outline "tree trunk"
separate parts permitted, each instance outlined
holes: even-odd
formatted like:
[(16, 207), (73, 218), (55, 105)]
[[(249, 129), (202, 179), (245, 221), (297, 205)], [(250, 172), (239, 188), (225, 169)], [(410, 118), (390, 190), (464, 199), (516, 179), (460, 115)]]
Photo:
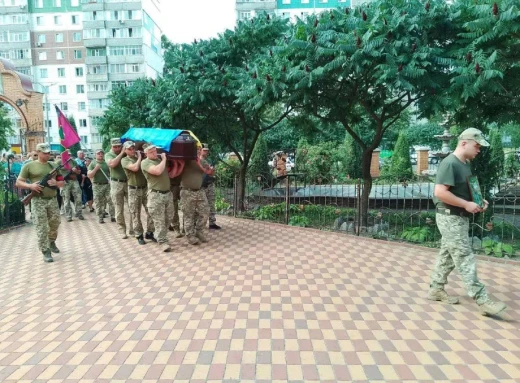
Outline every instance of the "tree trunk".
[(238, 178), (237, 182), (238, 182), (236, 190), (237, 194), (237, 211), (242, 212), (246, 210), (245, 200), (246, 188), (246, 180), (247, 166), (244, 161), (241, 166), (239, 171)]
[(363, 152), (362, 161), (362, 170), (363, 182), (361, 194), (360, 205), (360, 211), (361, 215), (359, 221), (361, 227), (368, 227), (368, 223), (369, 197), (372, 186), (372, 177), (370, 172), (373, 150), (369, 148)]

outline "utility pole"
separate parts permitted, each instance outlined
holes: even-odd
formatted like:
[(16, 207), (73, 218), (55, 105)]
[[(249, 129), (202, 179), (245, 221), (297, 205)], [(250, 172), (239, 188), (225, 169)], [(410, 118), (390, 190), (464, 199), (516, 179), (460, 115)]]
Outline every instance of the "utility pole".
[(47, 136), (48, 144), (51, 145), (50, 128), (49, 112), (50, 106), (48, 103), (48, 98), (49, 86), (46, 86), (45, 89), (45, 94), (46, 114), (46, 118), (47, 132)]

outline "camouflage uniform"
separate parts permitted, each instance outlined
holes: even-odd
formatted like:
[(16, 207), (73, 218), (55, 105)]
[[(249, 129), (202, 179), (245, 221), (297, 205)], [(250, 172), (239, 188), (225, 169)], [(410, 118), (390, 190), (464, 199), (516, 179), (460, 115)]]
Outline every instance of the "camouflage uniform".
[(436, 216), (437, 225), (442, 236), (440, 252), (439, 252), (434, 270), (431, 277), (431, 289), (444, 290), (444, 285), (447, 284), (447, 278), (451, 271), (456, 268), (465, 284), (468, 295), (476, 300), (476, 304), (482, 304), (489, 300), (485, 286), (478, 280), (476, 262), (471, 246), (468, 234), (469, 228), (469, 219), (465, 217), (453, 215), (446, 215), (437, 213)]
[(77, 180), (67, 180), (64, 186), (61, 190), (61, 194), (63, 198), (64, 207), (67, 219), (72, 219), (71, 196), (72, 195), (74, 199), (75, 217), (82, 217), (82, 199), (82, 192), (79, 184)]
[(180, 224), (179, 215), (178, 210), (179, 212), (180, 190), (180, 178), (177, 177), (170, 180), (170, 190), (172, 194), (173, 200), (173, 214), (171, 223), (171, 227), (177, 232), (180, 232)]
[(141, 217), (141, 212), (143, 206), (146, 212), (147, 220), (147, 232), (155, 232), (154, 223), (149, 213), (147, 205), (148, 198), (147, 197), (147, 188), (145, 187), (143, 188), (129, 189), (128, 192), (129, 208), (136, 238), (143, 235), (143, 227)]
[(54, 242), (57, 238), (60, 221), (59, 209), (57, 201), (55, 197), (34, 197), (31, 201), (31, 218), (33, 221), (35, 226), (37, 237), (38, 246), (40, 251), (45, 252), (49, 251), (50, 242)]
[[(110, 198), (113, 205), (115, 209), (115, 215), (118, 228), (121, 233), (126, 233), (126, 225), (124, 215), (124, 210), (125, 200), (128, 201), (128, 187), (127, 182), (122, 182), (111, 180), (110, 183)], [(134, 234), (133, 224), (132, 220), (129, 220), (129, 231), (130, 235)]]
[(181, 191), (182, 209), (186, 235), (189, 240), (194, 240), (200, 236), (205, 237), (207, 236), (206, 229), (206, 225), (209, 214), (209, 208), (207, 198), (205, 192), (202, 190), (192, 190), (183, 188)]
[(103, 219), (106, 208), (107, 203), (108, 205), (110, 218), (115, 216), (115, 210), (114, 206), (110, 197), (110, 186), (107, 182), (107, 184), (94, 183), (92, 187), (93, 189), (94, 199), (96, 207), (96, 215), (101, 219)]
[(153, 220), (153, 222), (157, 236), (157, 240), (159, 244), (163, 244), (168, 243), (167, 233), (171, 218), (173, 215), (173, 201), (171, 192), (164, 193), (154, 192), (150, 190), (148, 193), (148, 201), (147, 205), (149, 213)]
[(209, 208), (209, 225), (216, 224), (215, 207), (215, 188), (214, 183), (211, 183), (201, 189), (204, 190)]

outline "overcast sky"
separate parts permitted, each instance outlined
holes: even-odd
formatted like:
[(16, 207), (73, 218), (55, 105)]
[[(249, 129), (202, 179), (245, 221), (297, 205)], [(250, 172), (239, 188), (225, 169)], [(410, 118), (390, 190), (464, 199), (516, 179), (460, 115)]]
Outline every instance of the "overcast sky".
[(235, 0), (161, 0), (163, 19), (161, 25), (164, 34), (174, 43), (187, 43), (191, 42), (195, 39), (205, 39), (216, 36), (227, 29), (234, 29), (236, 17), (235, 8)]

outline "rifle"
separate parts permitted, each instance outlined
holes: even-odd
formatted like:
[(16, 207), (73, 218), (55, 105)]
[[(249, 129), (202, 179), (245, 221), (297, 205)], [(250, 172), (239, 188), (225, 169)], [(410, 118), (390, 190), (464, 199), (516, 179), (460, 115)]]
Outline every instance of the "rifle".
[[(69, 159), (60, 165), (55, 168), (40, 180), (37, 184), (42, 186), (44, 187), (48, 187), (54, 189), (56, 188), (48, 185), (48, 181), (56, 175), (58, 171), (60, 171), (68, 162), (72, 160), (72, 158), (69, 158)], [(31, 193), (24, 197), (21, 201), (25, 206), (27, 206), (33, 197), (40, 193), (34, 192), (36, 191), (31, 191)]]

